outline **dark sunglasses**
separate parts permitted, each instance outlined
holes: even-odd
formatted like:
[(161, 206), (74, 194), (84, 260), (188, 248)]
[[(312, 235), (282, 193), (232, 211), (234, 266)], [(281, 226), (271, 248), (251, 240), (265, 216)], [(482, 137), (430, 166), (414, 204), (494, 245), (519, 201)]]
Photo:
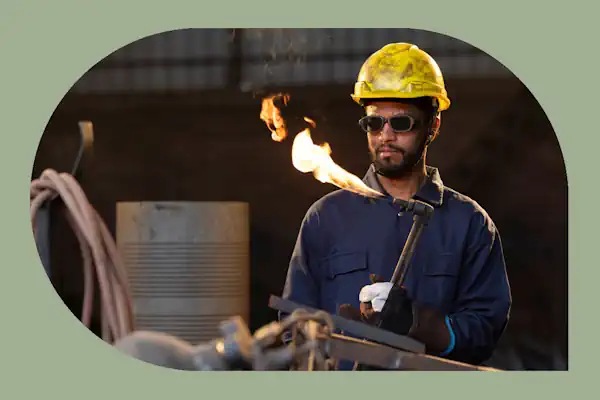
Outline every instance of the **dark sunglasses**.
[(382, 116), (365, 116), (359, 120), (359, 126), (366, 132), (377, 132), (382, 130), (387, 122), (394, 132), (408, 132), (414, 129), (417, 121), (412, 117), (408, 115), (402, 115), (400, 116), (395, 116), (390, 118), (386, 118)]

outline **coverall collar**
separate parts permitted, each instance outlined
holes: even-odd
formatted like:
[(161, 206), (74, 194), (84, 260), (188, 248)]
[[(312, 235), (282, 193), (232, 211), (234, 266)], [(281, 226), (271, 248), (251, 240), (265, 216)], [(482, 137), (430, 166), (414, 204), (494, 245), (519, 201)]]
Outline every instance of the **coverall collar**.
[[(443, 202), (444, 186), (439, 173), (438, 169), (434, 167), (426, 166), (426, 172), (427, 176), (425, 181), (414, 197), (415, 198), (426, 202), (436, 207), (442, 206)], [(372, 163), (362, 181), (371, 188), (380, 192), (387, 196), (391, 196), (383, 187), (378, 179), (378, 175), (373, 164)]]

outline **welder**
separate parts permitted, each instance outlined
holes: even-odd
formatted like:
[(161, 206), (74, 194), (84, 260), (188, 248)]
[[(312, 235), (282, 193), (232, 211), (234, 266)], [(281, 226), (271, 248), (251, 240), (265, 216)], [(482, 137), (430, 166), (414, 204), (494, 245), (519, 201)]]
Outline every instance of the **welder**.
[(365, 110), (358, 124), (365, 133), (372, 162), (363, 180), (368, 186), (382, 193), (389, 199), (415, 199), (433, 206), (434, 211), (419, 239), (402, 285), (401, 297), (390, 295), (392, 286), (389, 282), (414, 220), (393, 202), (370, 199), (344, 190), (333, 191), (315, 202), (308, 210), (302, 222), (291, 259), (282, 297), (304, 305), (368, 322), (392, 301), (398, 301), (397, 329), (389, 329), (421, 341), (429, 354), (473, 364), (481, 364), (490, 358), (508, 322), (512, 300), (499, 231), (490, 216), (475, 200), (444, 185), (439, 170), (426, 162), (427, 151), (440, 132), (441, 114), (451, 105), (442, 73), (436, 61), (423, 50), (410, 43), (390, 43), (370, 55), (360, 69), (351, 98)]

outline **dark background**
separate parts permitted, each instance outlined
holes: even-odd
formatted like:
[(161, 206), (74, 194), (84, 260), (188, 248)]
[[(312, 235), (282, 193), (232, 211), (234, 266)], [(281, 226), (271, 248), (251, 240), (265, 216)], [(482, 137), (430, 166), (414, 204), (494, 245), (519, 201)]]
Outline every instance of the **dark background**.
[[(444, 73), (452, 107), (442, 115), (441, 135), (430, 149), (428, 163), (439, 168), (445, 184), (477, 200), (490, 213), (501, 233), (514, 302), (509, 327), (490, 365), (510, 369), (567, 369), (567, 184), (561, 151), (555, 134), (543, 110), (525, 86), (491, 57), (460, 41), (428, 32), (401, 29), (225, 30), (175, 31), (137, 41), (107, 57), (85, 74), (59, 104), (42, 137), (33, 170), (35, 178), (47, 167), (69, 171), (78, 147), (78, 120), (92, 120), (96, 134), (93, 161), (86, 168), (80, 184), (113, 233), (117, 201), (247, 201), (251, 207), (251, 329), (255, 329), (277, 317), (267, 306), (269, 294), (281, 294), (288, 262), (302, 217), (312, 203), (333, 188), (295, 170), (291, 163), (291, 139), (277, 144), (259, 117), (261, 96), (270, 91), (287, 91), (295, 102), (308, 109), (319, 124), (312, 135), (316, 143), (329, 142), (335, 162), (361, 178), (369, 164), (365, 137), (356, 126), (362, 110), (349, 98), (358, 69), (368, 55), (389, 41), (414, 42), (437, 59)], [(66, 225), (58, 221), (53, 228), (53, 269), (53, 283), (69, 308), (79, 316), (82, 292), (80, 252)]]

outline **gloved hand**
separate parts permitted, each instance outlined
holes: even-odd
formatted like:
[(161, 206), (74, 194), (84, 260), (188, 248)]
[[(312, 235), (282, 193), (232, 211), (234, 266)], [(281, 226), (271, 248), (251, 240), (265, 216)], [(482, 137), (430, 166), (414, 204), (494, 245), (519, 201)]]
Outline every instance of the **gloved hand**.
[[(359, 293), (360, 307), (360, 311), (349, 304), (345, 304), (341, 305), (338, 311), (339, 315), (346, 318), (370, 324), (399, 334), (406, 335), (412, 323), (412, 306), (403, 288), (398, 287), (376, 275), (370, 275), (371, 284), (363, 287)], [(382, 325), (381, 317), (385, 315), (385, 321)]]
[(348, 304), (340, 306), (338, 314), (343, 317), (377, 326), (382, 329), (411, 337), (425, 345), (427, 353), (438, 355), (448, 348), (451, 341), (451, 334), (444, 315), (430, 307), (415, 303), (408, 296), (405, 288), (394, 285), (373, 274), (370, 278), (372, 283), (362, 288), (359, 294), (360, 304), (360, 311)]
[[(339, 307), (338, 311), (338, 315), (345, 318), (356, 321), (365, 322), (363, 323), (373, 324), (372, 318), (374, 315), (370, 301), (369, 303), (360, 303), (360, 310), (357, 309), (350, 304), (343, 304)], [(372, 283), (383, 282), (383, 280), (379, 277), (373, 274), (369, 277)]]
[(446, 316), (433, 308), (423, 305), (413, 304), (413, 312), (414, 320), (410, 329), (407, 335), (424, 344), (426, 348), (426, 352), (433, 355), (442, 355), (449, 347), (452, 341), (452, 337), (451, 333), (452, 327), (447, 325), (446, 320)]
[(381, 312), (382, 309), (388, 297), (388, 295), (393, 285), (391, 282), (383, 282), (375, 281), (375, 282), (362, 288), (359, 294), (359, 301), (366, 306), (370, 307), (374, 312)]

